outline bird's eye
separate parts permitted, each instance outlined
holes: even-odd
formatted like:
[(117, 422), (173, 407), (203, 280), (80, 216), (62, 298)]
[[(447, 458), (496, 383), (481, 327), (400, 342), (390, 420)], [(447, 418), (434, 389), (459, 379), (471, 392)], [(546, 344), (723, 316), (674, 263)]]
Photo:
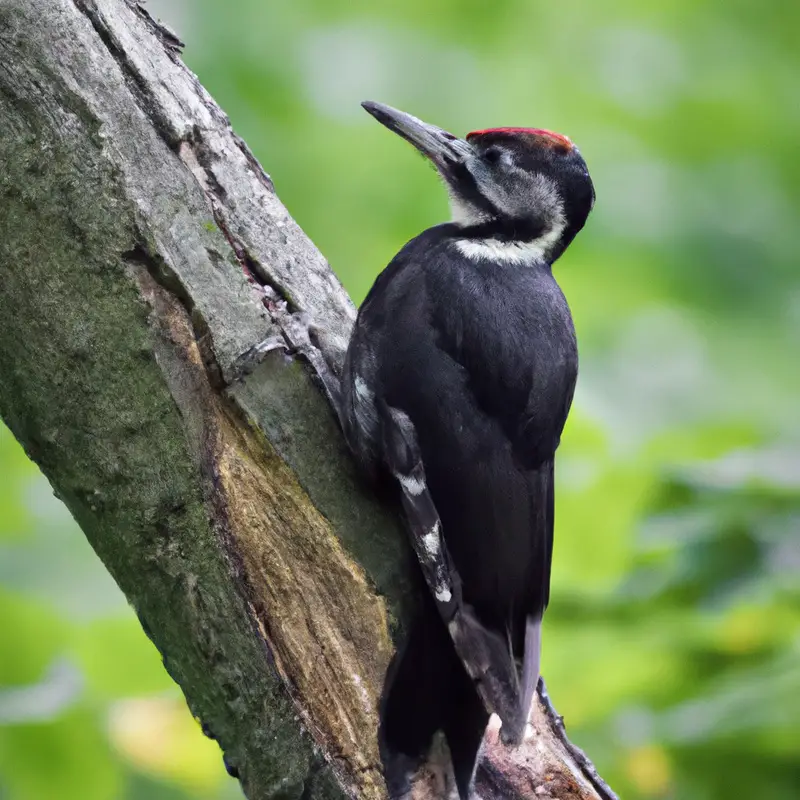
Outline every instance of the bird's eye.
[(486, 150), (483, 155), (484, 159), (491, 164), (495, 164), (501, 160), (502, 152), (499, 148), (493, 147)]

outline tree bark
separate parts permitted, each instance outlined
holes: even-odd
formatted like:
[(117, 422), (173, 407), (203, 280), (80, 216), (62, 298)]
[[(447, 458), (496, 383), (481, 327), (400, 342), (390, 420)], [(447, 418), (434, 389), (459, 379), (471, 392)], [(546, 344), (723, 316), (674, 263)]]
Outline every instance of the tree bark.
[[(242, 357), (264, 338), (283, 335), (284, 310), (308, 312), (320, 329), (318, 345), (335, 372), (341, 367), (355, 308), (321, 256), (279, 202), (269, 179), (213, 100), (181, 62), (179, 40), (131, 0), (0, 0), (0, 270), (0, 414), (46, 476), (128, 598), (205, 731), (217, 739), (248, 798), (385, 798), (377, 745), (378, 706), (385, 670), (422, 586), (396, 510), (378, 501), (358, 477), (329, 410), (305, 365), (276, 350), (243, 377)], [(613, 798), (584, 756), (569, 745), (562, 726), (542, 694), (529, 741), (516, 752), (506, 751), (491, 731), (478, 778), (482, 797)], [(422, 776), (414, 796), (434, 796), (433, 782)]]

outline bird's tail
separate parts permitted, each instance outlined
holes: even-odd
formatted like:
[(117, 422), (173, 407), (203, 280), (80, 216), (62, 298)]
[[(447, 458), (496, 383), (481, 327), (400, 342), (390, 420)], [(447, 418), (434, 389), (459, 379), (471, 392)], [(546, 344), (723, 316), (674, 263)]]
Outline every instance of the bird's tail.
[(522, 733), (524, 733), (524, 726), (527, 722), (532, 708), (534, 695), (540, 676), (541, 652), (542, 638), (541, 634), (542, 620), (541, 616), (534, 617), (529, 616), (526, 621), (524, 649), (521, 683), (521, 709), (523, 716), (523, 728)]
[(411, 778), (426, 759), (435, 733), (439, 730), (444, 732), (450, 752), (456, 785), (461, 800), (469, 798), (476, 765), (489, 715), (462, 663), (457, 656), (449, 634), (435, 610), (426, 608), (417, 619), (404, 647), (398, 652), (387, 676), (381, 713), (380, 744), (386, 780), (392, 800), (410, 796)]

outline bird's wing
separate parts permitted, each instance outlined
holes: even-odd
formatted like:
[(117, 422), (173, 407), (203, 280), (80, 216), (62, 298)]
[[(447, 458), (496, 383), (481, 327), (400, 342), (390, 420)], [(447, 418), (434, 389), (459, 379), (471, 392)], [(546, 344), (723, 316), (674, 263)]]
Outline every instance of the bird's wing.
[[(513, 721), (530, 686), (520, 686), (513, 665), (515, 658), (529, 662), (522, 679), (538, 669), (538, 622), (547, 603), (553, 528), (553, 456), (571, 399), (576, 367), (562, 356), (574, 342), (568, 310), (555, 284), (543, 284), (541, 276), (506, 275), (506, 286), (496, 270), (481, 276), (420, 239), (415, 247), (427, 247), (412, 260), (401, 253), (378, 281), (359, 312), (357, 357), (353, 359), (353, 397), (363, 381), (383, 431), (376, 442), (376, 456), (399, 480), (413, 541), (433, 594), (444, 587), (439, 578), (450, 575), (450, 593), (461, 587), (464, 631), (480, 628), (482, 635), (456, 645), (469, 672), (478, 674), (477, 665), (502, 685), (514, 684), (517, 706), (501, 713), (508, 728), (520, 729)], [(498, 692), (490, 707), (500, 712), (508, 689)], [(426, 541), (439, 551), (431, 563)], [(452, 610), (439, 604), (445, 616)], [(362, 409), (361, 419), (373, 418)], [(530, 632), (526, 657), (526, 629)]]
[[(459, 657), (487, 708), (497, 713), (509, 730), (521, 729), (526, 722), (527, 708), (521, 695), (513, 656), (506, 638), (482, 624), (470, 607), (464, 604), (460, 577), (453, 565), (443, 538), (441, 522), (428, 485), (415, 428), (408, 415), (399, 409), (381, 403), (378, 408), (381, 421), (383, 453), (385, 462), (400, 485), (411, 541), (440, 615), (447, 626)], [(474, 766), (475, 752), (467, 756), (469, 770)]]
[[(572, 395), (575, 373), (565, 368), (563, 379), (543, 381), (533, 365), (524, 368), (525, 353), (512, 355), (523, 367), (509, 370), (501, 352), (490, 352), (466, 353), (448, 338), (448, 332), (439, 328), (428, 338), (420, 331), (404, 350), (400, 341), (382, 361), (385, 398), (390, 406), (402, 412), (413, 431), (419, 453), (417, 474), (424, 475), (425, 503), (436, 511), (435, 518), (418, 512), (421, 496), (412, 496), (404, 486), (405, 503), (412, 529), (417, 523), (421, 542), (433, 520), (451, 564), (450, 573), (460, 581), (465, 609), (486, 634), (482, 639), (499, 647), (490, 660), (493, 678), (506, 688), (513, 679), (516, 696), (516, 708), (502, 707), (503, 692), (496, 692), (491, 708), (499, 713), (513, 739), (523, 734), (518, 715), (523, 708), (526, 717), (538, 674), (541, 617), (548, 601), (553, 534), (553, 455)], [(523, 662), (521, 676), (510, 678), (506, 668), (516, 658)], [(385, 448), (383, 459), (397, 475), (397, 466)], [(465, 665), (470, 655), (463, 646)]]

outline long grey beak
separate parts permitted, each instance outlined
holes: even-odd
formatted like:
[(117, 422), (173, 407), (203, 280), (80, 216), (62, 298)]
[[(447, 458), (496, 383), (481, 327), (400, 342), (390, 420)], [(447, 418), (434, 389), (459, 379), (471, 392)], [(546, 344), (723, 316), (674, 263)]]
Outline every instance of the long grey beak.
[(408, 141), (423, 154), (428, 157), (443, 174), (447, 175), (448, 170), (456, 164), (460, 163), (472, 152), (472, 147), (465, 141), (442, 129), (426, 123), (411, 115), (383, 104), (372, 101), (364, 101), (361, 106), (382, 124)]

